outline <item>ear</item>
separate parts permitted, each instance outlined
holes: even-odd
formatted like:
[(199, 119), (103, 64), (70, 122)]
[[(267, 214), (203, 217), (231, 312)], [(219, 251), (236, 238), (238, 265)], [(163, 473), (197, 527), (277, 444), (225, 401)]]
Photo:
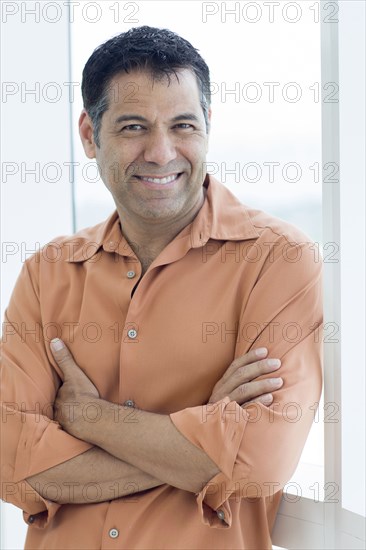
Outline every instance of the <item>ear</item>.
[(208, 117), (209, 125), (211, 124), (212, 112), (211, 106), (208, 110)]
[(93, 125), (91, 120), (88, 114), (85, 109), (83, 109), (79, 118), (79, 132), (80, 136), (86, 156), (91, 159), (96, 157), (96, 145), (94, 139)]
[(209, 144), (209, 140), (211, 128), (211, 123), (212, 111), (211, 106), (208, 111), (208, 120), (207, 137), (207, 141), (206, 152), (208, 152)]

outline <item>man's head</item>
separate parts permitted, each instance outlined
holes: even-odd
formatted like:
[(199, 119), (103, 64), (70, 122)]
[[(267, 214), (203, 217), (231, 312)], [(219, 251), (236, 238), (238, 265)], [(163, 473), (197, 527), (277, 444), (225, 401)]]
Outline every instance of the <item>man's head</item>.
[(141, 71), (150, 73), (153, 79), (158, 80), (165, 76), (169, 79), (180, 69), (189, 69), (195, 74), (200, 93), (200, 100), (205, 119), (207, 131), (209, 130), (209, 120), (208, 113), (211, 101), (210, 78), (208, 66), (195, 48), (186, 40), (168, 29), (161, 29), (145, 26), (134, 28), (111, 39), (96, 48), (84, 67), (82, 82), (82, 92), (84, 107), (93, 122), (94, 138), (96, 145), (100, 147), (100, 132), (102, 116), (114, 99), (110, 92), (110, 85), (114, 77), (119, 74)]
[(209, 72), (207, 66), (196, 50), (185, 40), (170, 31), (146, 27), (140, 27), (118, 36), (103, 44), (93, 53), (84, 70), (82, 87), (84, 100), (84, 108), (79, 123), (84, 150), (89, 158), (96, 158), (102, 180), (114, 198), (121, 219), (132, 219), (140, 225), (157, 223), (164, 227), (172, 226), (181, 227), (193, 217), (202, 204), (204, 193), (202, 186), (204, 180), (210, 116), (210, 97)]

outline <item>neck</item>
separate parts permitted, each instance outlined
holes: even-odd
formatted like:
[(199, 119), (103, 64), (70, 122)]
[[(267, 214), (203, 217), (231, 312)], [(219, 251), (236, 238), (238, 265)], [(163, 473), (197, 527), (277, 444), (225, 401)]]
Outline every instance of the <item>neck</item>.
[(203, 204), (206, 194), (206, 190), (203, 186), (203, 192), (196, 204), (192, 208), (191, 210), (181, 216), (169, 220), (153, 219), (146, 219), (135, 216), (118, 205), (117, 209), (119, 216), (123, 234), (130, 246), (141, 262), (146, 262), (147, 257), (152, 262), (160, 253), (180, 232), (185, 227), (193, 221)]

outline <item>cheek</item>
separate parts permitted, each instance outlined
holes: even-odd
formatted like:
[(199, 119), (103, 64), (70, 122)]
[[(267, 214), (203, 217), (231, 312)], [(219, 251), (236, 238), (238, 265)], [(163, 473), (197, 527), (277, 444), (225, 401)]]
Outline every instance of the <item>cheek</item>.
[(190, 162), (192, 166), (193, 171), (197, 173), (201, 173), (205, 169), (206, 165), (206, 151), (205, 147), (201, 147), (198, 151), (198, 149), (193, 153), (192, 154), (190, 158)]
[(206, 140), (201, 139), (189, 144), (183, 144), (181, 148), (181, 153), (189, 160), (191, 164), (195, 165), (205, 160), (207, 149), (207, 144)]
[(118, 181), (119, 172), (118, 168), (118, 164), (113, 157), (109, 157), (102, 155), (97, 158), (98, 167), (100, 176), (103, 182), (108, 189), (111, 191)]
[(136, 143), (136, 141), (129, 140), (125, 140), (120, 142), (115, 148), (111, 156), (115, 165), (119, 165), (120, 173), (120, 177), (124, 178), (123, 177), (127, 170), (130, 175), (133, 171), (133, 167), (134, 163), (138, 164), (140, 160), (141, 162), (143, 148), (140, 143)]
[(100, 152), (97, 158), (98, 165), (101, 172), (101, 176), (104, 182), (108, 188), (113, 187), (119, 180), (122, 175), (124, 163), (122, 163), (119, 157), (119, 150), (115, 148), (104, 147)]

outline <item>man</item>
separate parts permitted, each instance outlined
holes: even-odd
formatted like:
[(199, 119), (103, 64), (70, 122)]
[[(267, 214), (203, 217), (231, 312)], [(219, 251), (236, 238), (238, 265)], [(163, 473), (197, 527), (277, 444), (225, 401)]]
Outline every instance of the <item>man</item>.
[(60, 237), (25, 262), (6, 313), (3, 349), (3, 451), (2, 498), (22, 508), (29, 527), (25, 548), (70, 549), (224, 549), (271, 548), (270, 536), (283, 487), (294, 472), (312, 422), (314, 408), (321, 391), (320, 329), (321, 325), (321, 265), (316, 263), (307, 237), (294, 226), (241, 204), (225, 187), (204, 172), (211, 116), (209, 70), (200, 55), (188, 42), (170, 31), (140, 26), (109, 40), (95, 51), (85, 66), (82, 86), (84, 107), (78, 127), (87, 157), (96, 158), (102, 179), (114, 198), (116, 210), (107, 221), (69, 237)]

